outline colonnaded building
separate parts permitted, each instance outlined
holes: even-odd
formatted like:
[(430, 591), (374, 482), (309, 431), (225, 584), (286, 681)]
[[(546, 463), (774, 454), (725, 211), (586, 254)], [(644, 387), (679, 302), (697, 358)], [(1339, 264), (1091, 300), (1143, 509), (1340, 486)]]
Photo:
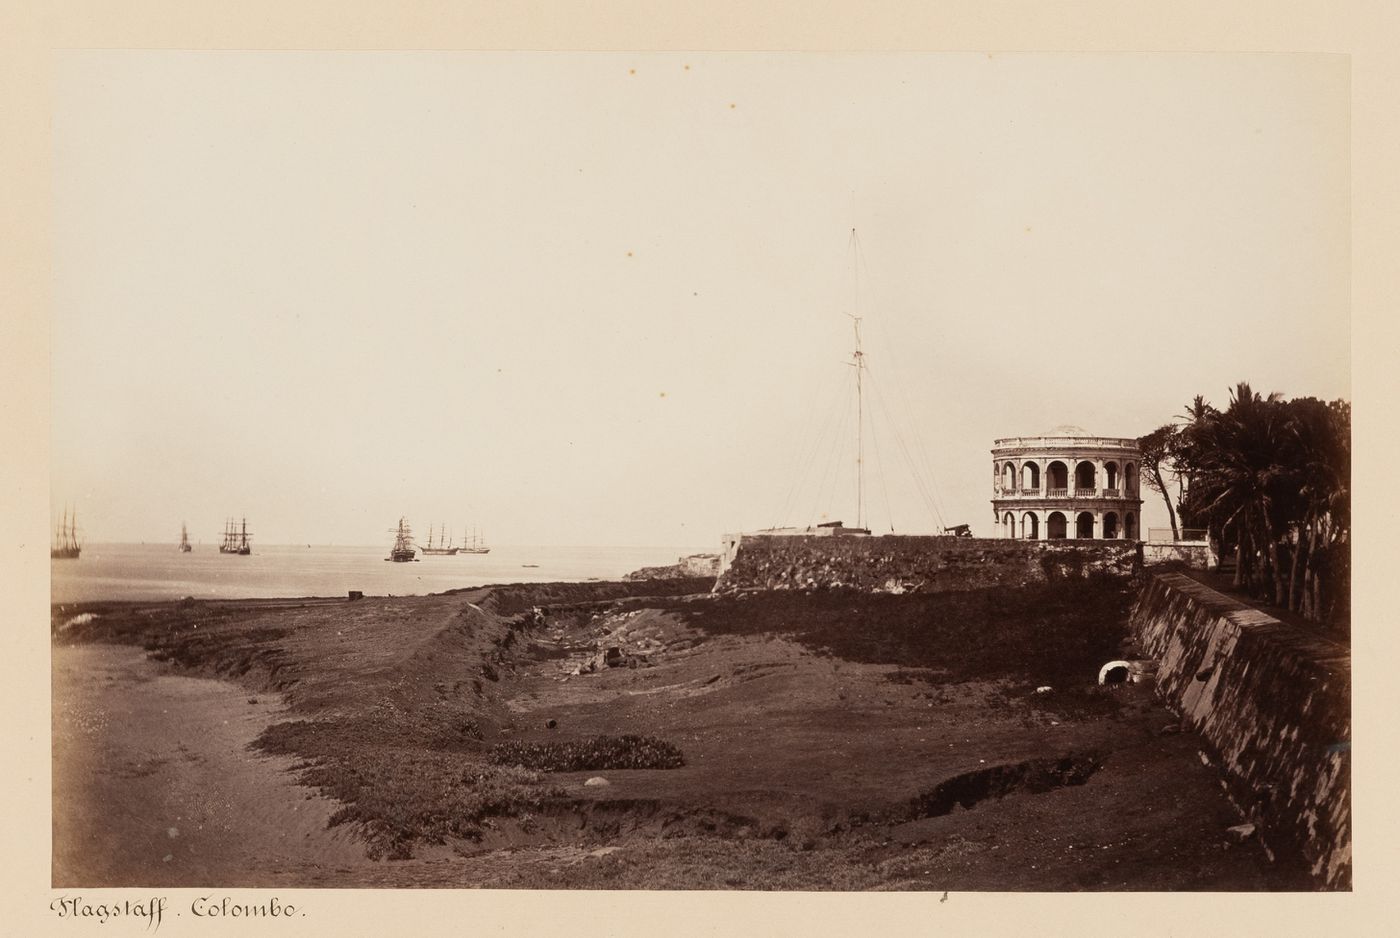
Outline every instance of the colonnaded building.
[(1142, 500), (1139, 496), (1140, 455), (1135, 438), (1095, 437), (1077, 426), (1060, 426), (1041, 436), (995, 439), (992, 451), (994, 480), (992, 501), (999, 537), (1031, 539), (1139, 539)]

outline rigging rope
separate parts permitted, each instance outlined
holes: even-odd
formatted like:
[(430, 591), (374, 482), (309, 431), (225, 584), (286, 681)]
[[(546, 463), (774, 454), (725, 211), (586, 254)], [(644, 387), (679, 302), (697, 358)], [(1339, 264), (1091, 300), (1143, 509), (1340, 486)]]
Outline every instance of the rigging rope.
[[(847, 435), (847, 429), (853, 402), (848, 399), (847, 405), (842, 411), (827, 466), (822, 478), (822, 482), (817, 491), (817, 501), (814, 506), (813, 515), (823, 514), (829, 519), (838, 486), (840, 473), (839, 468), (844, 462), (845, 450), (843, 443)], [(823, 493), (828, 492), (828, 481), (830, 485), (829, 494), (824, 497)], [(825, 512), (821, 510), (825, 503)]]
[[(884, 498), (887, 516), (891, 533), (894, 533), (894, 515), (890, 498), (889, 498), (885, 468), (880, 452), (876, 430), (876, 423), (873, 419), (870, 423), (870, 436), (875, 455), (875, 472), (879, 480)], [(873, 377), (867, 366), (866, 373), (867, 380), (873, 384)], [(873, 529), (873, 524), (867, 526)]]
[[(914, 451), (910, 458), (910, 471), (915, 474), (917, 482), (928, 490), (928, 494), (935, 508), (940, 526), (943, 526), (944, 514), (935, 474), (921, 435), (915, 429), (911, 429), (914, 445)], [(897, 433), (901, 421), (911, 428), (917, 428), (913, 410), (903, 385), (895, 343), (890, 340), (882, 319), (877, 317), (876, 322), (882, 344), (894, 375), (896, 403), (902, 407), (901, 420), (897, 421), (891, 412), (888, 416)], [(864, 268), (868, 282), (867, 291), (873, 295), (875, 291), (869, 284), (874, 284), (874, 278), (870, 276), (869, 262), (857, 238), (856, 245), (858, 266)], [(922, 457), (921, 465), (912, 456)]]
[[(804, 425), (803, 438), (819, 425), (820, 431), (801, 447), (779, 515), (779, 524), (786, 525), (810, 482), (816, 482), (814, 509), (805, 524), (811, 524), (819, 517), (829, 520), (842, 480), (842, 470), (853, 442), (847, 439), (852, 410), (857, 410), (851, 391), (862, 369), (879, 411), (890, 424), (897, 449), (913, 479), (915, 490), (939, 530), (947, 525), (932, 466), (901, 379), (898, 361), (881, 317), (876, 317), (885, 354), (892, 365), (895, 397), (893, 407), (860, 356), (848, 375), (848, 380), (840, 383), (833, 402), (825, 407), (810, 408)], [(867, 420), (862, 412), (857, 414), (861, 432), (868, 430), (875, 459), (871, 467), (878, 475), (892, 533), (894, 529), (894, 512), (889, 493), (887, 468), (879, 448), (874, 411)], [(863, 267), (869, 280), (869, 264), (854, 228), (850, 239), (856, 266), (852, 295), (855, 310), (860, 311), (860, 272)], [(900, 428), (901, 423), (908, 423), (912, 445)], [(866, 467), (857, 466), (857, 475)], [(858, 515), (863, 506), (856, 505)], [(828, 437), (834, 425), (834, 436)]]
[[(797, 470), (793, 477), (779, 515), (777, 526), (786, 525), (790, 518), (790, 510), (796, 507), (796, 499), (801, 488), (805, 486), (827, 433), (840, 416), (842, 403), (848, 398), (845, 386), (837, 384), (826, 409), (811, 408), (809, 412), (807, 425), (799, 439), (802, 449), (799, 454)], [(823, 411), (826, 417), (821, 423), (821, 431), (814, 436), (810, 436), (810, 430), (816, 426)]]

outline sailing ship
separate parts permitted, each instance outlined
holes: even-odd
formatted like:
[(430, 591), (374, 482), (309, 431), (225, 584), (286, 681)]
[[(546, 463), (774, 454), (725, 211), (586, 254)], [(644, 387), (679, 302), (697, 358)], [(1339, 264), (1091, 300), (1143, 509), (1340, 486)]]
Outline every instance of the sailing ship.
[(182, 522), (181, 539), (180, 537), (179, 548), (180, 552), (187, 553), (192, 552), (192, 546), (188, 538), (186, 523)]
[(483, 545), (475, 527), (473, 527), (471, 541), (460, 548), (460, 552), (466, 554), (485, 554), (489, 553), (491, 548)]
[(71, 516), (66, 506), (63, 516), (56, 530), (54, 542), (51, 548), (51, 559), (78, 559), (81, 549), (81, 544), (78, 539), (76, 525), (76, 511), (72, 512)]
[(241, 522), (241, 528), (230, 518), (226, 522), (222, 541), (219, 548), (220, 553), (247, 556), (251, 554), (251, 549), (245, 516)]
[(411, 529), (402, 516), (395, 531), (396, 538), (389, 557), (385, 558), (386, 561), (399, 562), (408, 562), (417, 560), (413, 543)]
[(437, 541), (435, 545), (432, 526), (429, 531), (428, 542), (426, 546), (420, 546), (419, 550), (426, 555), (454, 555), (458, 553), (460, 548), (443, 542), (448, 539), (444, 536), (445, 525), (440, 525), (437, 534)]

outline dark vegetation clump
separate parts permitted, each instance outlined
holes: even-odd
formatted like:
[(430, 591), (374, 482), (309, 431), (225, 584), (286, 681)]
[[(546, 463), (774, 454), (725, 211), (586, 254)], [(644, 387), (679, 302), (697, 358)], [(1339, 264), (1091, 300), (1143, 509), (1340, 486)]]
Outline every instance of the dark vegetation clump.
[(598, 736), (583, 740), (534, 744), (515, 742), (502, 743), (492, 748), (490, 757), (494, 763), (509, 765), (550, 772), (587, 771), (631, 769), (670, 769), (684, 766), (684, 758), (680, 750), (670, 743), (651, 737), (635, 735)]
[[(563, 790), (543, 783), (540, 773), (517, 766), (483, 764), (459, 752), (423, 748), (410, 742), (387, 744), (377, 721), (291, 721), (271, 726), (252, 744), (265, 752), (298, 756), (299, 782), (344, 803), (330, 818), (330, 825), (358, 823), (370, 858), (407, 859), (415, 842), (441, 843), (450, 838), (477, 840), (494, 819), (540, 811), (547, 801), (564, 796)], [(461, 729), (464, 737), (476, 733), (473, 726)]]
[(1107, 576), (1021, 587), (906, 595), (872, 594), (843, 589), (812, 592), (778, 591), (720, 597), (705, 603), (655, 603), (685, 618), (691, 626), (712, 634), (784, 634), (816, 652), (853, 662), (894, 665), (907, 670), (903, 677), (912, 680), (917, 669), (934, 669), (939, 681), (1004, 680), (1060, 687), (1094, 680), (1103, 661), (1116, 657), (1125, 636), (1132, 595), (1130, 584)]

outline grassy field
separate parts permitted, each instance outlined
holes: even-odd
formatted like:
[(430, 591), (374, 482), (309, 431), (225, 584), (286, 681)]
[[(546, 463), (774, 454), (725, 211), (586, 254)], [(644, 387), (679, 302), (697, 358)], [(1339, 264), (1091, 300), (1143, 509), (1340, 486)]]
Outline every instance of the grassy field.
[[(1196, 753), (1200, 745), (1141, 686), (1098, 687), (1095, 680), (1101, 662), (1122, 655), (1129, 593), (1120, 581), (1089, 581), (1015, 590), (894, 596), (834, 592), (710, 595), (696, 581), (491, 587), (426, 597), (108, 605), (55, 610), (55, 642), (137, 644), (170, 669), (238, 681), (249, 693), (278, 695), (287, 709), (255, 739), (261, 751), (291, 758), (300, 783), (335, 800), (329, 824), (353, 833), (376, 864), (344, 870), (340, 885), (470, 885), (550, 888), (1057, 889), (1257, 889), (1280, 881), (1255, 846), (1227, 844), (1223, 829), (1238, 821)], [(297, 883), (285, 870), (268, 882)]]

